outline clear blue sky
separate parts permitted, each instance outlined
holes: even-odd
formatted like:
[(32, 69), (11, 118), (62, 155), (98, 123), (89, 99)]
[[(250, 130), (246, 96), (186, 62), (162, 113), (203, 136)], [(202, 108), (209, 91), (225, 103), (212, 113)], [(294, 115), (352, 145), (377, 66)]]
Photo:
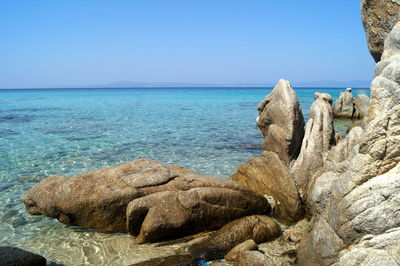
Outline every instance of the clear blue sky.
[(358, 0), (338, 0), (332, 1), (310, 0), (240, 0), (181, 0), (133, 0), (129, 1), (117, 0), (69, 0), (33, 1), (5, 0), (0, 2), (0, 88), (71, 86), (88, 86), (120, 81), (131, 82), (258, 83), (275, 81), (281, 78), (289, 79), (294, 83), (323, 80), (343, 81), (356, 80), (371, 80), (374, 64), (369, 54), (361, 21)]

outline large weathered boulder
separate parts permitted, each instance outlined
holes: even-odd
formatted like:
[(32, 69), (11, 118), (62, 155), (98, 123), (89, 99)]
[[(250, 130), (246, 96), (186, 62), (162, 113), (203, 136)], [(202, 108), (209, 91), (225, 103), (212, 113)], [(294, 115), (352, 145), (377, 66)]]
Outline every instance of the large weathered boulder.
[[(398, 231), (400, 227), (400, 214), (399, 210), (400, 194), (400, 82), (400, 53), (387, 53), (390, 55), (377, 64), (376, 75), (371, 85), (371, 104), (367, 117), (368, 123), (360, 139), (359, 144), (354, 147), (348, 158), (340, 163), (340, 167), (335, 167), (319, 176), (310, 189), (310, 195), (308, 199), (314, 215), (310, 225), (310, 233), (301, 241), (300, 258), (300, 264), (307, 265), (317, 264), (322, 265), (398, 265), (400, 258), (398, 238)], [(391, 41), (396, 40), (400, 26), (400, 22), (390, 34), (387, 44), (389, 50), (393, 48)]]
[(290, 85), (289, 81), (281, 79), (269, 95), (259, 104), (258, 109), (260, 115), (257, 119), (257, 124), (265, 137), (264, 144), (265, 150), (275, 152), (283, 162), (287, 164), (292, 160), (297, 158), (300, 150), (301, 144), (304, 134), (304, 120), (300, 105), (295, 92)]
[(347, 88), (344, 92), (340, 93), (340, 94), (339, 98), (335, 101), (333, 108), (333, 114), (335, 118), (347, 118), (349, 119), (353, 117), (354, 107), (353, 99), (352, 90), (351, 88)]
[(266, 216), (256, 215), (254, 216), (247, 216), (227, 224), (219, 230), (209, 236), (201, 241), (195, 242), (185, 247), (185, 253), (191, 254), (195, 259), (212, 260), (223, 258), (226, 253), (239, 244), (251, 239), (258, 243), (269, 241), (278, 237), (281, 233), (280, 226), (272, 219)]
[(239, 164), (237, 173), (236, 173), (229, 178), (244, 185), (251, 190), (261, 194), (267, 195), (273, 198), (275, 202), (274, 214), (279, 221), (288, 224), (294, 223), (302, 218), (304, 213), (303, 207), (297, 188), (296, 184), (289, 169), (279, 158), (276, 153), (264, 151), (262, 157), (251, 158), (247, 164)]
[(291, 170), (299, 190), (300, 195), (303, 199), (306, 194), (308, 185), (312, 177), (324, 164), (324, 153), (328, 152), (335, 143), (335, 134), (333, 125), (332, 104), (332, 98), (329, 94), (316, 92), (314, 96), (315, 101), (310, 108), (310, 118), (306, 125), (305, 134), (302, 145), (300, 154), (297, 160), (293, 164)]
[(46, 264), (46, 260), (44, 257), (15, 247), (4, 246), (0, 246), (0, 265), (7, 266), (45, 266)]
[[(28, 211), (33, 214), (41, 214), (56, 218), (61, 222), (70, 225), (76, 225), (96, 229), (119, 231), (125, 231), (127, 227), (130, 232), (138, 236), (138, 242), (153, 241), (195, 233), (204, 230), (219, 228), (230, 221), (243, 216), (270, 211), (270, 206), (265, 198), (232, 181), (201, 175), (189, 170), (176, 166), (166, 166), (158, 162), (146, 159), (139, 159), (129, 163), (90, 172), (74, 177), (52, 176), (41, 181), (25, 193), (24, 202)], [(127, 217), (127, 207), (129, 203), (129, 208)]]
[(369, 49), (371, 54), (376, 62), (379, 62), (384, 49), (384, 43), (386, 38), (393, 27), (399, 20), (400, 8), (400, 0), (361, 0), (361, 7), (362, 19), (367, 38)]

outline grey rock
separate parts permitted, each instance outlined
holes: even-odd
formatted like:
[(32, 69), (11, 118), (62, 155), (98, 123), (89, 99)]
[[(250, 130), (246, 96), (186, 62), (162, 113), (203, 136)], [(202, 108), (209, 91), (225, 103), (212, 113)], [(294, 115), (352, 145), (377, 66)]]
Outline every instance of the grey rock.
[(46, 264), (46, 260), (45, 258), (41, 256), (21, 249), (14, 247), (5, 246), (1, 246), (0, 249), (0, 265), (9, 266), (45, 266)]
[(339, 97), (335, 102), (333, 108), (333, 112), (334, 118), (347, 118), (349, 119), (353, 117), (354, 108), (353, 97), (352, 92), (351, 94), (352, 89), (347, 87), (346, 91), (341, 93)]
[(311, 180), (313, 175), (323, 166), (324, 162), (323, 154), (329, 151), (331, 147), (335, 144), (335, 134), (333, 126), (332, 103), (332, 98), (329, 94), (316, 92), (314, 96), (315, 100), (310, 109), (310, 118), (306, 125), (305, 134), (302, 145), (300, 154), (296, 161), (292, 164), (291, 170), (299, 189), (300, 196), (304, 198), (307, 192), (308, 185)]
[[(308, 200), (313, 216), (310, 226), (310, 233), (301, 241), (300, 256), (300, 264), (309, 265), (317, 264), (322, 265), (385, 265), (398, 265), (400, 260), (399, 244), (397, 240), (400, 223), (399, 205), (400, 199), (400, 100), (400, 66), (399, 53), (387, 53), (383, 60), (377, 64), (376, 75), (371, 85), (371, 103), (367, 117), (367, 124), (358, 144), (354, 146), (348, 157), (317, 178), (314, 184), (310, 187)], [(397, 35), (400, 26), (396, 25), (391, 34)], [(388, 37), (388, 46), (391, 50), (393, 38)]]
[(295, 92), (288, 81), (281, 79), (277, 84), (270, 94), (266, 97), (264, 101), (259, 104), (258, 109), (260, 115), (257, 120), (257, 124), (265, 137), (264, 144), (265, 150), (275, 152), (283, 162), (287, 164), (292, 160), (297, 158), (300, 150), (301, 144), (304, 134), (304, 120), (300, 105)]
[(370, 99), (367, 95), (361, 94), (354, 98), (354, 109), (352, 119), (362, 119), (367, 115), (370, 104)]
[(381, 60), (381, 56), (384, 50), (384, 44), (385, 40), (395, 24), (399, 21), (400, 5), (400, 0), (361, 0), (361, 7), (362, 19), (367, 38), (369, 50), (375, 61), (378, 62)]

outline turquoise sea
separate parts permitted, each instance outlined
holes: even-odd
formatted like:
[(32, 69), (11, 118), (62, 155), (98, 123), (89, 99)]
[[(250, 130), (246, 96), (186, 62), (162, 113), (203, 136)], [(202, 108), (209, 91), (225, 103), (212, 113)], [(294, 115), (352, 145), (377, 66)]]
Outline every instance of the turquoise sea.
[[(203, 174), (224, 178), (234, 173), (238, 164), (246, 162), (248, 158), (261, 154), (263, 138), (255, 123), (258, 103), (270, 92), (271, 88), (126, 88), (120, 89), (54, 89), (0, 90), (0, 246), (7, 245), (16, 246), (41, 254), (55, 265), (123, 265), (146, 253), (153, 252), (149, 246), (136, 246), (130, 236), (123, 234), (105, 234), (63, 225), (55, 220), (39, 216), (31, 216), (25, 210), (21, 200), (23, 193), (46, 176), (55, 174), (71, 176), (87, 171), (122, 163), (138, 158), (146, 157), (168, 164), (178, 164)], [(295, 88), (306, 118), (315, 91), (331, 93), (335, 100), (343, 89)], [(369, 89), (353, 89), (353, 96), (360, 93), (369, 94)], [(341, 131), (345, 131), (345, 125), (339, 122)]]

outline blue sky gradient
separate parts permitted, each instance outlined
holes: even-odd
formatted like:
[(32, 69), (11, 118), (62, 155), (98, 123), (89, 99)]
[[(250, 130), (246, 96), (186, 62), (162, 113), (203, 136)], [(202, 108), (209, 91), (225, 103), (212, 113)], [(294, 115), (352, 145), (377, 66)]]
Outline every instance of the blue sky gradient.
[(359, 0), (313, 1), (284, 0), (280, 1), (264, 0), (235, 1), (213, 0), (190, 1), (160, 0), (105, 1), (99, 0), (30, 1), (10, 0), (0, 2), (0, 88), (65, 87), (83, 87), (109, 84), (113, 82), (171, 82), (228, 84), (235, 83), (257, 83), (274, 82), (281, 78), (290, 79), (294, 85), (309, 82), (326, 80), (341, 82), (356, 80), (367, 81), (372, 78), (374, 63), (368, 51), (360, 16)]

